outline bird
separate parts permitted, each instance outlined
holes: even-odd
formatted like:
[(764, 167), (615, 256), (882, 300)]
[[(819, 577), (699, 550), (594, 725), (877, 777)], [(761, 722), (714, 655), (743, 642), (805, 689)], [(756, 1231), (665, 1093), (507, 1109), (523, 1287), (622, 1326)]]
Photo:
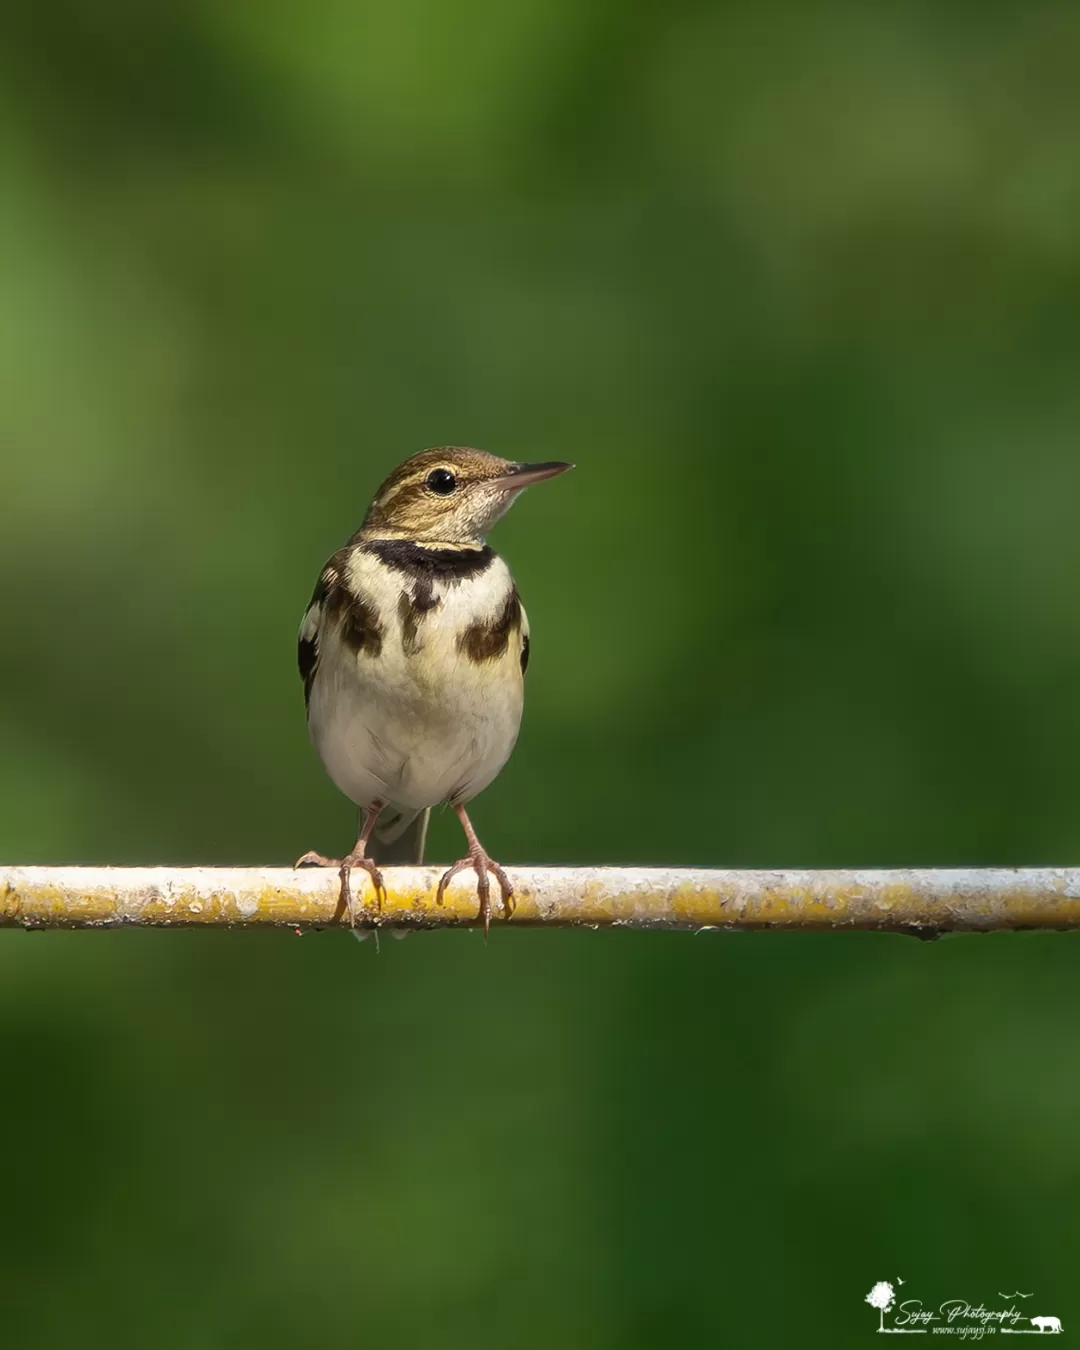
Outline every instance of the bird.
[(441, 905), (448, 882), (461, 871), (473, 870), (486, 941), (491, 918), (490, 875), (498, 882), (506, 919), (514, 913), (514, 891), (506, 870), (483, 849), (465, 806), (494, 781), (512, 753), (522, 718), (525, 674), (530, 654), (530, 625), (508, 565), (486, 542), (487, 533), (525, 488), (575, 467), (564, 461), (524, 463), (467, 447), (447, 446), (423, 450), (402, 462), (378, 488), (359, 530), (324, 564), (298, 631), (298, 665), (304, 688), (309, 734), (331, 780), (360, 810), (355, 846), (341, 859), (309, 851), (295, 865), (338, 868), (341, 905), (356, 932), (351, 872), (358, 867), (369, 875), (379, 909), (387, 893), (379, 864), (421, 863), (431, 808), (448, 802), (465, 832), (467, 853), (442, 874), (435, 897)]

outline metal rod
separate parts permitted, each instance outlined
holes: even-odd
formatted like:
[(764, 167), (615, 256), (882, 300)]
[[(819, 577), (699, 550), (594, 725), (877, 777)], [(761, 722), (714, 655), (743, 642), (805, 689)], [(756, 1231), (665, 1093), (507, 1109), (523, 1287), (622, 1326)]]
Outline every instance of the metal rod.
[[(888, 930), (929, 938), (945, 932), (1033, 929), (1080, 929), (1080, 868), (835, 870), (831, 871), (743, 871), (649, 867), (520, 867), (508, 869), (517, 891), (512, 927), (531, 925), (684, 929)], [(330, 869), (161, 867), (144, 868), (0, 866), (0, 926), (33, 929), (126, 926), (348, 926), (351, 919), (340, 903), (338, 874)], [(444, 907), (433, 899), (441, 867), (386, 868), (387, 894), (380, 910), (366, 873), (353, 872), (356, 927), (416, 928), (477, 925), (478, 907), (472, 873), (461, 874), (448, 889)], [(493, 924), (506, 923), (493, 886)]]

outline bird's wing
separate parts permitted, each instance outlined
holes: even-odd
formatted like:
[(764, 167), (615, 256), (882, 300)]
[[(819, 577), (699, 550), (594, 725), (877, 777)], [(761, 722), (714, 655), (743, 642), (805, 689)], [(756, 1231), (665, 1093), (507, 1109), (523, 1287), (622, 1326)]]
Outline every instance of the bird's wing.
[(521, 635), (522, 645), (520, 659), (522, 674), (527, 670), (530, 654), (530, 630), (528, 618), (523, 604), (520, 608)]
[(371, 597), (358, 591), (345, 578), (352, 546), (351, 542), (333, 555), (322, 569), (300, 627), (298, 638), (298, 666), (305, 688), (305, 699), (309, 706), (312, 688), (318, 672), (320, 649), (329, 627), (333, 627), (346, 647), (355, 653), (363, 649), (374, 655), (378, 654), (382, 641), (382, 629)]
[(322, 616), (322, 608), (317, 589), (300, 625), (297, 644), (297, 655), (299, 672), (304, 685), (305, 704), (310, 705), (311, 692), (318, 666), (319, 648), (319, 633)]

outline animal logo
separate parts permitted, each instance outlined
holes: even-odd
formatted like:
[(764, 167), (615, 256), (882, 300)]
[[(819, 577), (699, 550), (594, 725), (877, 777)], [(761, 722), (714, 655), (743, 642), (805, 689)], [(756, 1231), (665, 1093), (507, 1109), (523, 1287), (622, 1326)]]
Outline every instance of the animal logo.
[(1040, 1333), (1046, 1332), (1059, 1333), (1062, 1331), (1062, 1323), (1058, 1317), (1048, 1316), (1039, 1316), (1030, 1319), (1033, 1326), (1038, 1329)]

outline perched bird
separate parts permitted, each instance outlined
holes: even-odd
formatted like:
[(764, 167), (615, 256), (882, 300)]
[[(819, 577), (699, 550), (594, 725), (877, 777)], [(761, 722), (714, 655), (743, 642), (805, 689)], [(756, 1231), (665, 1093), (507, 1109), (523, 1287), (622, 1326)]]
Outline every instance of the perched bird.
[(296, 864), (339, 867), (342, 903), (354, 917), (350, 871), (360, 867), (369, 874), (380, 904), (385, 891), (378, 863), (420, 863), (431, 806), (448, 802), (465, 830), (468, 853), (442, 875), (436, 895), (440, 904), (450, 879), (461, 870), (474, 869), (485, 935), (490, 921), (490, 872), (498, 881), (507, 918), (513, 911), (513, 889), (504, 869), (485, 852), (465, 811), (466, 804), (492, 782), (508, 759), (518, 735), (529, 650), (529, 625), (507, 564), (485, 543), (486, 533), (525, 488), (574, 467), (566, 462), (517, 463), (469, 448), (445, 447), (421, 451), (400, 465), (379, 488), (360, 529), (324, 566), (299, 630), (298, 661), (304, 684), (310, 735), (334, 784), (361, 809), (356, 846), (341, 860), (307, 852)]

